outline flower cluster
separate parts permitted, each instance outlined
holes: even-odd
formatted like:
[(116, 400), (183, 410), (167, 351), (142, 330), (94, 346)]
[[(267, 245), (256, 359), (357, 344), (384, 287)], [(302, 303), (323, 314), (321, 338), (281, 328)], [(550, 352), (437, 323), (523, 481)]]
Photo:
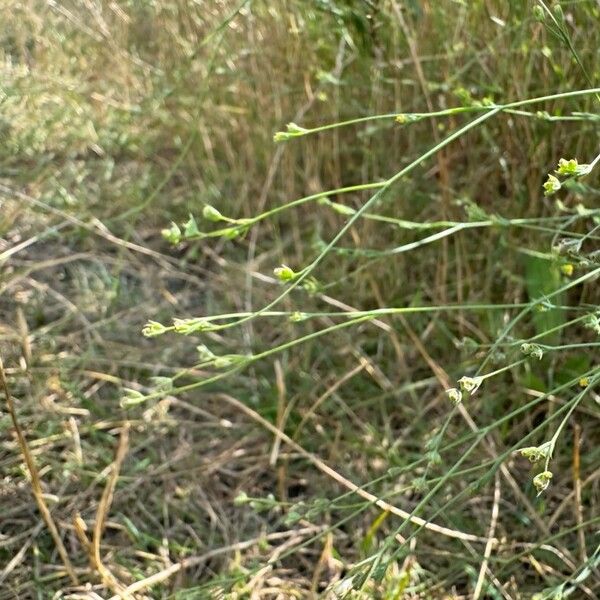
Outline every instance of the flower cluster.
[(280, 131), (275, 133), (273, 138), (275, 142), (287, 141), (292, 138), (301, 136), (307, 134), (310, 130), (303, 128), (292, 122), (289, 122), (286, 127), (286, 131)]
[(170, 227), (162, 230), (162, 237), (172, 244), (176, 245), (183, 241), (187, 241), (211, 237), (221, 237), (227, 239), (233, 239), (245, 233), (254, 221), (251, 219), (235, 219), (224, 216), (220, 211), (211, 205), (206, 204), (202, 211), (202, 217), (207, 221), (215, 223), (220, 222), (227, 222), (230, 226), (215, 230), (207, 233), (200, 231), (194, 216), (190, 214), (188, 219), (181, 227), (176, 223), (171, 223)]
[[(563, 158), (561, 158), (555, 171), (556, 174), (566, 179), (566, 180), (580, 177), (589, 174), (592, 168), (592, 164), (579, 164), (576, 158), (567, 160)], [(562, 184), (558, 177), (552, 174), (548, 174), (547, 180), (543, 185), (544, 191), (544, 195), (548, 196), (552, 195), (562, 188)]]

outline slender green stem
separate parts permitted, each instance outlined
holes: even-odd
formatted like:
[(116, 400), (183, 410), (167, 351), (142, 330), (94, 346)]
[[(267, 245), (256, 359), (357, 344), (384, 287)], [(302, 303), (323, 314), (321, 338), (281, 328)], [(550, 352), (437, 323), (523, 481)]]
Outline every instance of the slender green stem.
[[(461, 114), (481, 113), (500, 105), (493, 104), (487, 105), (478, 105), (454, 107), (437, 111), (408, 113), (388, 113), (355, 118), (310, 128), (304, 128), (301, 132), (289, 135), (289, 139), (296, 138), (363, 123), (384, 120), (395, 120), (402, 124), (410, 124), (424, 119), (455, 116)], [(503, 108), (504, 113), (551, 122), (573, 121), (577, 122), (586, 121), (598, 121), (598, 116), (591, 113), (574, 112), (568, 115), (551, 115), (546, 113), (532, 112), (509, 108)]]
[[(488, 433), (494, 428), (489, 425), (472, 434), (475, 439), (466, 451), (461, 452), (460, 456), (450, 469), (439, 479), (432, 489), (428, 492), (411, 512), (411, 516), (418, 516), (425, 507), (435, 495), (446, 483), (449, 479), (457, 474), (458, 468), (475, 449)], [(519, 442), (508, 449), (494, 461), (498, 466), (511, 454), (538, 430), (552, 420), (556, 418), (565, 411), (569, 411), (568, 415), (572, 414), (573, 407), (578, 404), (574, 401), (572, 406), (566, 405), (562, 407), (534, 430), (519, 440)], [(397, 535), (402, 533), (408, 522), (404, 521), (395, 531), (393, 535), (388, 537), (383, 547), (376, 557), (369, 557), (377, 562), (395, 541)], [(452, 498), (426, 520), (430, 522), (458, 501), (467, 493), (469, 488), (465, 488), (463, 492)], [(571, 380), (543, 396), (544, 399), (560, 391), (565, 390), (572, 386), (576, 380)], [(495, 428), (501, 423), (515, 418), (521, 411), (522, 407), (511, 413), (509, 419), (505, 417), (497, 421), (494, 425)], [(418, 526), (412, 533), (405, 542), (406, 543), (423, 528)], [(399, 547), (392, 555), (390, 561), (394, 559), (403, 548)], [(526, 410), (530, 410), (531, 406), (542, 399), (537, 399), (531, 402)]]
[[(498, 347), (510, 332), (538, 303), (534, 301), (509, 322), (493, 344), (481, 365), (479, 371), (483, 370), (491, 359)], [(600, 267), (592, 270), (576, 279), (571, 281), (545, 296), (544, 300), (549, 300), (597, 276), (600, 272)]]
[(483, 380), (495, 376), (511, 369), (522, 364), (528, 360), (526, 359), (521, 359), (510, 364), (479, 377)]
[[(345, 322), (339, 323), (295, 339), (257, 354), (249, 356), (237, 363), (233, 368), (203, 380), (198, 381), (171, 390), (171, 394), (179, 394), (200, 388), (217, 382), (229, 376), (242, 370), (247, 366), (282, 351), (331, 333), (338, 330), (348, 327), (373, 319), (373, 315), (363, 315)], [(161, 397), (162, 392), (155, 392), (144, 397), (144, 401)]]
[[(547, 454), (545, 464), (545, 470), (549, 471), (549, 464), (553, 454), (556, 443), (561, 433), (572, 414), (586, 394), (588, 392), (596, 385), (600, 379), (600, 375), (596, 375), (588, 384), (576, 397), (567, 413), (559, 425), (556, 431), (550, 441), (550, 450)], [(600, 369), (595, 369), (595, 373), (600, 373)]]
[[(516, 303), (514, 304), (470, 304), (393, 307), (387, 307), (368, 310), (348, 311), (331, 311), (302, 313), (286, 311), (264, 311), (259, 315), (263, 318), (278, 317), (292, 318), (299, 321), (317, 318), (340, 318), (353, 319), (366, 317), (371, 318), (401, 314), (428, 313), (436, 312), (504, 310), (524, 308), (530, 306), (530, 303)], [(236, 312), (200, 317), (201, 321), (208, 322), (237, 319), (255, 315), (255, 312)], [(176, 331), (177, 326), (163, 326), (162, 333)], [(222, 328), (218, 324), (215, 329)]]
[(426, 160), (439, 152), (440, 150), (497, 114), (504, 110), (552, 100), (578, 97), (600, 92), (600, 88), (593, 88), (559, 93), (513, 102), (508, 104), (491, 107), (482, 115), (452, 133), (410, 163), (386, 181), (384, 185), (359, 208), (318, 255), (283, 292), (272, 301), (251, 315), (241, 318), (235, 322), (222, 325), (221, 329), (240, 325), (253, 319), (274, 307), (306, 279), (336, 245), (339, 240), (347, 233), (362, 214), (377, 203), (392, 186)]

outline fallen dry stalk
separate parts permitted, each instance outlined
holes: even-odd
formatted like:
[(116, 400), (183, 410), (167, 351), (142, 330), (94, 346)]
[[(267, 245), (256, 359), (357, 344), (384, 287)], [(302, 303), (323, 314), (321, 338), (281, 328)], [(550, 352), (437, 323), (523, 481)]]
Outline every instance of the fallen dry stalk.
[(6, 399), (7, 407), (11, 417), (14, 429), (16, 433), (20, 449), (30, 476), (33, 495), (36, 501), (41, 514), (53, 538), (55, 545), (63, 563), (66, 571), (72, 582), (76, 586), (79, 582), (77, 576), (70, 560), (55, 523), (45, 501), (37, 468), (18, 420), (14, 403), (10, 393), (1, 357), (0, 358), (0, 380)]
[(322, 472), (330, 477), (342, 486), (375, 505), (382, 510), (387, 511), (418, 526), (448, 537), (470, 542), (488, 542), (488, 538), (477, 536), (441, 526), (411, 514), (379, 498), (348, 479), (330, 467), (319, 458), (305, 449), (256, 412), (235, 398), (222, 392), (219, 397), (260, 424), (308, 460)]

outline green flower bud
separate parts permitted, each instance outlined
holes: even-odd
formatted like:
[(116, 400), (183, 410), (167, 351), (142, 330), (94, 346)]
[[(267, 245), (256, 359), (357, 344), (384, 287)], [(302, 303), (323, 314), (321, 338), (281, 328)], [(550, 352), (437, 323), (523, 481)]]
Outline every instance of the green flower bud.
[(458, 405), (462, 400), (463, 395), (461, 391), (455, 388), (451, 388), (447, 390), (446, 389), (446, 393), (451, 402), (455, 405)]
[(164, 334), (169, 329), (160, 323), (155, 321), (149, 320), (143, 328), (141, 333), (146, 337), (155, 337)]
[(199, 332), (208, 331), (214, 329), (214, 325), (205, 319), (199, 318), (179, 319), (175, 318), (173, 321), (175, 332), (186, 335)]
[(287, 132), (292, 135), (304, 135), (308, 130), (299, 126), (296, 124), (292, 122), (291, 122), (287, 124), (286, 129), (287, 127)]
[(307, 319), (308, 317), (307, 313), (305, 313), (298, 311), (294, 311), (289, 317), (290, 321), (295, 322), (299, 322)]
[(164, 239), (168, 241), (172, 244), (178, 244), (182, 238), (181, 231), (177, 224), (173, 222), (170, 227), (171, 228), (161, 230), (161, 233)]
[(190, 213), (188, 221), (184, 225), (184, 236), (186, 239), (195, 237), (200, 235), (200, 231), (198, 229), (197, 224), (193, 216)]
[(419, 115), (407, 113), (401, 113), (403, 114), (398, 114), (395, 119), (397, 123), (402, 124), (406, 124), (413, 123), (422, 119)]
[(533, 484), (536, 489), (538, 493), (538, 496), (545, 491), (548, 487), (553, 476), (552, 472), (548, 471), (543, 471), (543, 472), (535, 476), (533, 480)]
[(552, 303), (545, 299), (543, 299), (534, 305), (534, 310), (539, 313), (544, 313), (549, 311), (555, 308), (555, 307)]
[(203, 218), (209, 221), (216, 222), (223, 221), (224, 219), (223, 215), (215, 208), (212, 206), (207, 204), (204, 207), (202, 212)]
[(249, 503), (250, 499), (247, 494), (243, 491), (241, 491), (236, 497), (234, 500), (234, 505), (237, 506), (242, 506)]
[(273, 509), (277, 507), (277, 502), (272, 494), (268, 494), (265, 498), (258, 498), (250, 499), (250, 505), (252, 509), (259, 513), (268, 511)]
[(343, 215), (349, 216), (353, 215), (357, 211), (351, 207), (347, 206), (343, 204), (329, 201), (327, 201), (328, 206), (329, 206), (334, 210), (339, 213)]
[(527, 356), (541, 360), (543, 356), (543, 351), (541, 347), (536, 344), (523, 343), (520, 348), (522, 353)]
[(291, 281), (297, 277), (297, 273), (296, 273), (289, 267), (283, 264), (282, 266), (274, 269), (274, 275), (282, 282), (286, 283)]
[(232, 354), (228, 355), (220, 356), (215, 358), (214, 363), (215, 368), (226, 368), (234, 365), (241, 362), (246, 361), (247, 357), (243, 355)]
[(140, 392), (136, 390), (129, 388), (124, 388), (124, 394), (120, 401), (120, 405), (122, 408), (126, 408), (137, 405), (145, 401), (146, 397)]
[(196, 347), (200, 361), (205, 362), (215, 360), (216, 356), (207, 346), (202, 344)]
[(467, 376), (463, 376), (462, 378), (458, 380), (459, 387), (462, 392), (465, 392), (471, 395), (476, 393), (483, 381), (483, 379), (481, 376), (472, 378)]
[(279, 131), (274, 134), (273, 138), (274, 142), (278, 143), (280, 142), (287, 141), (290, 137), (287, 133), (280, 131)]
[(430, 451), (426, 454), (426, 458), (430, 467), (439, 465), (443, 462), (442, 461), (441, 455), (437, 451), (434, 450)]
[(526, 458), (532, 463), (536, 463), (540, 461), (548, 458), (552, 451), (552, 442), (547, 442), (537, 447), (528, 447), (520, 449), (519, 451), (522, 456)]
[(556, 171), (557, 174), (569, 177), (579, 177), (588, 174), (591, 170), (591, 166), (588, 164), (579, 164), (577, 159), (571, 159), (567, 160), (562, 157), (559, 161)]
[(578, 167), (578, 163), (577, 159), (573, 159), (567, 160), (562, 157), (559, 161), (558, 166), (556, 172), (561, 175), (567, 175), (565, 176), (575, 175)]
[(220, 231), (222, 236), (227, 239), (232, 240), (247, 232), (248, 228), (247, 226), (237, 225), (235, 226), (226, 228)]
[(469, 352), (475, 352), (479, 347), (479, 343), (472, 338), (467, 336), (463, 336), (458, 345), (462, 349)]
[(535, 5), (533, 8), (533, 15), (536, 20), (540, 22), (543, 22), (545, 18), (545, 14), (543, 9), (540, 5)]
[(544, 192), (544, 196), (549, 196), (560, 190), (561, 184), (559, 180), (554, 176), (548, 173), (548, 180), (543, 184)]
[(275, 142), (279, 142), (286, 141), (294, 137), (302, 136), (309, 132), (309, 130), (301, 127), (294, 123), (291, 122), (286, 125), (287, 131), (280, 131), (275, 133), (273, 138)]

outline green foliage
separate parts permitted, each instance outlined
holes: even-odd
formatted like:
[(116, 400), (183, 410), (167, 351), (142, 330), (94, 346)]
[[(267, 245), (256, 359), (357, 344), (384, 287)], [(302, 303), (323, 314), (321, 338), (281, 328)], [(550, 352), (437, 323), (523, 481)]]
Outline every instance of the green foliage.
[[(560, 338), (560, 330), (566, 319), (564, 310), (554, 307), (563, 303), (565, 297), (562, 293), (552, 297), (551, 301), (546, 300), (561, 288), (560, 271), (556, 267), (552, 260), (542, 257), (528, 255), (524, 258), (525, 266), (525, 279), (527, 292), (531, 301), (536, 302), (533, 319), (533, 323), (537, 334), (544, 334), (544, 342), (550, 344), (558, 342)], [(549, 334), (545, 332), (554, 332)]]

